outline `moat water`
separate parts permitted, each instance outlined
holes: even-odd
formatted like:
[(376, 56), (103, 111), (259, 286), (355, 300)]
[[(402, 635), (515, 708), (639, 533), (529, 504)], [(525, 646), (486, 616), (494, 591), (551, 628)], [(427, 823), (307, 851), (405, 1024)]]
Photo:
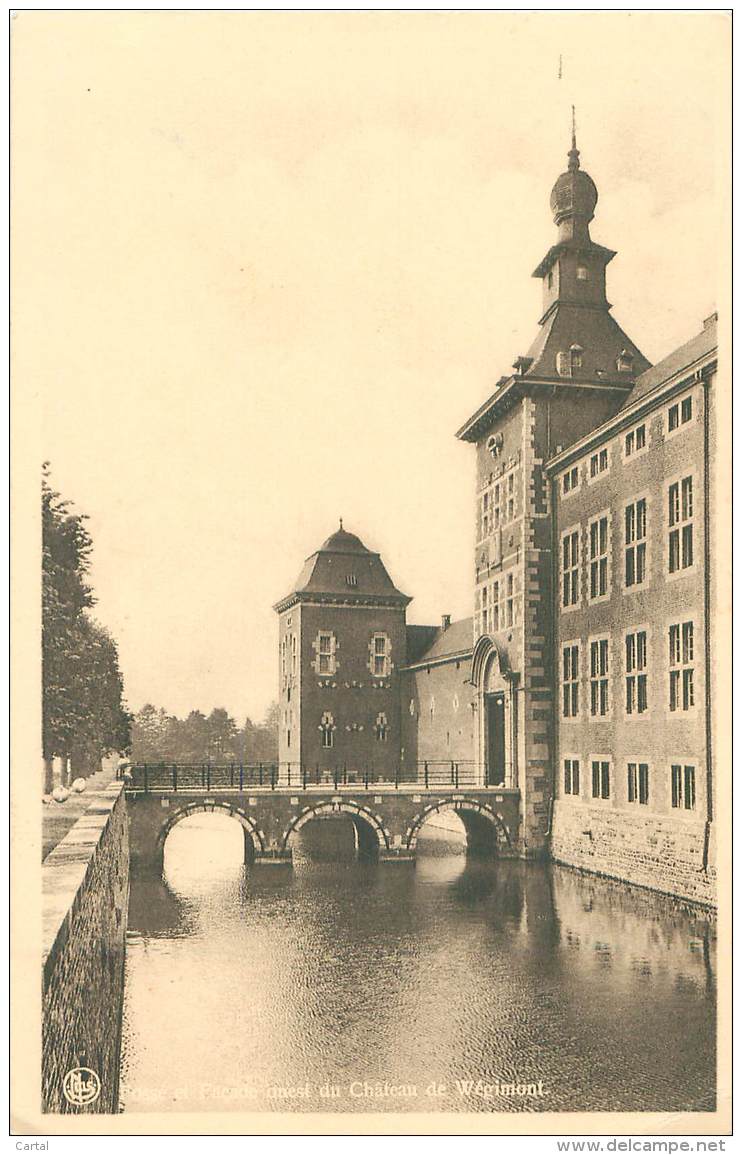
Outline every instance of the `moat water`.
[(132, 879), (126, 973), (121, 1101), (125, 1111), (584, 1111), (701, 1111), (714, 1109), (715, 962), (713, 925), (664, 898), (561, 868), (515, 862), (468, 862), (454, 835), (421, 843), (417, 866), (354, 862), (353, 830), (345, 821), (311, 823), (296, 837), (294, 868), (243, 867), (242, 829), (227, 817), (199, 815), (180, 824), (167, 839), (164, 878), (137, 876)]

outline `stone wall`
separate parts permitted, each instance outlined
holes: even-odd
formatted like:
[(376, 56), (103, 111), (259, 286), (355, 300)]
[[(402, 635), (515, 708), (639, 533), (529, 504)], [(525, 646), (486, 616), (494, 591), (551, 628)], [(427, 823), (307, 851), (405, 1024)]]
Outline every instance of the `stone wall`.
[(551, 857), (557, 862), (645, 887), (709, 906), (715, 906), (715, 843), (712, 830), (707, 840), (705, 823), (650, 814), (646, 815), (574, 803), (567, 799), (556, 799), (552, 817)]
[[(120, 1043), (129, 880), (129, 852), (126, 804), (122, 783), (113, 783), (91, 799), (91, 806), (49, 855), (42, 866), (43, 923), (42, 1111), (56, 1113), (112, 1113), (118, 1110)], [(63, 1093), (64, 1075), (78, 1067), (88, 1067), (99, 1075), (101, 1088), (98, 1100), (80, 1108), (69, 1103)]]

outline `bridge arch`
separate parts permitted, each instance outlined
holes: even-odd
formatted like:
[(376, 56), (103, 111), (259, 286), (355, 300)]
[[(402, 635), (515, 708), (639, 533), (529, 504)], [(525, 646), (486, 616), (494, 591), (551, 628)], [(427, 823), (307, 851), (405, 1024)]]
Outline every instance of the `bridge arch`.
[(467, 851), (473, 854), (485, 854), (489, 852), (512, 853), (512, 845), (511, 834), (501, 814), (490, 805), (472, 798), (461, 797), (438, 801), (426, 807), (414, 817), (404, 836), (404, 846), (412, 852), (416, 849), (419, 832), (427, 821), (435, 814), (453, 810), (461, 820), (467, 836)]
[(212, 813), (225, 814), (235, 819), (243, 828), (245, 835), (246, 858), (248, 850), (248, 842), (252, 845), (253, 857), (257, 858), (264, 853), (265, 847), (264, 836), (252, 818), (239, 808), (227, 802), (209, 802), (193, 801), (173, 811), (158, 832), (156, 844), (157, 856), (161, 861), (164, 851), (164, 846), (168, 835), (176, 825), (197, 813)]
[(357, 830), (359, 850), (388, 851), (391, 841), (389, 833), (386, 829), (380, 816), (367, 807), (349, 800), (343, 800), (319, 803), (305, 808), (302, 812), (291, 820), (282, 837), (281, 850), (287, 853), (291, 836), (312, 820), (333, 815), (347, 815), (352, 819)]

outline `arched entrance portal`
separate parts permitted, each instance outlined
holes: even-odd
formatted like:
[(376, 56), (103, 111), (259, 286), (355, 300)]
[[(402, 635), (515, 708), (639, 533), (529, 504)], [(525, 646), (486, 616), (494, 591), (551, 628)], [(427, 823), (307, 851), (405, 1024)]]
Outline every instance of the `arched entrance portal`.
[(282, 844), (282, 851), (289, 851), (291, 837), (312, 821), (344, 816), (352, 822), (355, 830), (355, 843), (359, 860), (373, 861), (377, 859), (380, 853), (388, 849), (390, 842), (388, 833), (384, 827), (382, 819), (368, 808), (349, 801), (323, 803), (307, 808), (291, 822), (283, 837)]
[(488, 805), (469, 798), (455, 798), (430, 805), (419, 814), (408, 829), (405, 836), (405, 845), (410, 851), (415, 850), (419, 833), (426, 822), (437, 814), (453, 811), (458, 815), (466, 831), (467, 847), (467, 855), (479, 857), (494, 857), (497, 853), (508, 854), (512, 851), (510, 832), (502, 816)]
[(490, 636), (482, 636), (476, 644), (472, 662), (472, 680), (477, 688), (479, 721), (477, 737), (478, 761), (484, 785), (514, 788), (518, 786), (517, 760), (517, 696), (515, 692), (517, 677), (510, 669), (505, 656)]

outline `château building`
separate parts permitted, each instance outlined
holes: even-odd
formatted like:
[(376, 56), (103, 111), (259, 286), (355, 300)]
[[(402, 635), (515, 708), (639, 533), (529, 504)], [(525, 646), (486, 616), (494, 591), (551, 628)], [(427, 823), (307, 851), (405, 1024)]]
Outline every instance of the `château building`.
[(613, 317), (606, 293), (606, 268), (616, 254), (589, 235), (599, 195), (594, 183), (582, 168), (573, 132), (567, 167), (550, 192), (557, 239), (532, 274), (543, 282), (543, 309), (533, 343), (456, 435), (475, 447), (476, 477), (471, 618), (434, 627), (406, 625), (407, 596), (396, 589), (379, 556), (340, 527), (306, 563), (293, 591), (278, 604), (281, 681), (280, 759), (288, 771), (378, 782), (393, 780), (483, 784), (518, 795), (520, 824), (515, 843), (524, 858), (549, 854), (558, 861), (707, 903), (714, 903), (713, 629), (714, 386), (717, 368), (716, 317), (709, 318), (698, 335), (653, 367)]

